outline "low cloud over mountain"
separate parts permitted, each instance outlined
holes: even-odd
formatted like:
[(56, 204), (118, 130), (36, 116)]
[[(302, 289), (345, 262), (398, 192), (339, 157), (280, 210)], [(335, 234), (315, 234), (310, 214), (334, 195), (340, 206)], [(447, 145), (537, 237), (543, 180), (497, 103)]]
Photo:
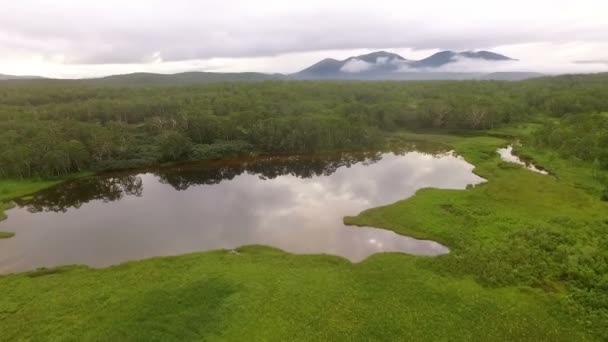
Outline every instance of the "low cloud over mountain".
[(346, 58), (345, 60), (325, 59), (293, 75), (295, 77), (301, 79), (447, 79), (463, 79), (480, 77), (487, 73), (500, 72), (504, 77), (504, 73), (517, 66), (518, 60), (499, 54), (487, 51), (466, 51), (462, 52), (442, 51), (420, 60), (409, 60), (397, 54), (384, 51), (379, 51), (368, 54)]

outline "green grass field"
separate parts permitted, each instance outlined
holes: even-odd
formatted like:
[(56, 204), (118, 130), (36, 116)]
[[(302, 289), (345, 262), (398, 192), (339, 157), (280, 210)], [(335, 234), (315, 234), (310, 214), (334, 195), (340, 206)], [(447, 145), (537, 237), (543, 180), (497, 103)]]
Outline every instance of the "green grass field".
[(136, 261), (102, 269), (68, 267), (0, 277), (0, 340), (12, 341), (25, 340), (162, 340), (335, 341), (339, 340), (488, 341), (569, 341), (602, 340), (608, 333), (608, 204), (600, 200), (595, 191), (595, 183), (584, 165), (562, 160), (530, 149), (523, 152), (554, 174), (547, 177), (500, 161), (495, 151), (508, 141), (495, 137), (403, 133), (399, 139), (438, 142), (450, 146), (476, 166), (475, 172), (489, 181), (468, 190), (422, 189), (413, 197), (388, 206), (366, 210), (358, 216), (344, 218), (348, 224), (381, 227), (412, 236), (433, 239), (449, 246), (452, 253), (436, 257), (417, 257), (399, 254), (378, 254), (356, 265), (338, 257), (294, 255), (266, 247), (252, 246), (241, 248), (237, 252), (218, 251)]
[(495, 289), (485, 288), (468, 277), (443, 276), (427, 268), (420, 258), (395, 254), (375, 255), (359, 265), (342, 259), (328, 256), (297, 256), (264, 247), (239, 248), (239, 254), (221, 251), (134, 262), (99, 270), (77, 268), (60, 270), (56, 273), (24, 274), (7, 277), (0, 282), (0, 290), (4, 293), (0, 315), (1, 338), (8, 341), (25, 340), (131, 340), (245, 340), (252, 341), (275, 340), (327, 341), (346, 340), (491, 340), (566, 341), (581, 340), (587, 337), (577, 324), (560, 312), (558, 295), (539, 290), (511, 288)]

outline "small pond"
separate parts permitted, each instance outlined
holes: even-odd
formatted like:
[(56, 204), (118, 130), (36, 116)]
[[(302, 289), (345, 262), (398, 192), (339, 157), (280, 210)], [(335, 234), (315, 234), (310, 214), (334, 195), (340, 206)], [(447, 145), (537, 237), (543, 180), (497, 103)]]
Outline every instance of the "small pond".
[(16, 208), (7, 211), (8, 219), (0, 223), (0, 231), (16, 232), (16, 237), (0, 241), (0, 272), (4, 273), (69, 264), (84, 264), (96, 267), (111, 265), (129, 260), (217, 249), (232, 249), (245, 245), (259, 244), (276, 247), (293, 253), (312, 254), (323, 253), (342, 256), (356, 263), (377, 252), (400, 252), (418, 255), (436, 255), (449, 252), (447, 248), (435, 242), (415, 239), (386, 230), (367, 227), (351, 227), (343, 225), (343, 216), (355, 215), (366, 209), (395, 202), (413, 195), (417, 189), (428, 187), (459, 189), (485, 181), (473, 173), (473, 166), (452, 153), (432, 154), (417, 152), (371, 152), (320, 156), (237, 158), (219, 161), (190, 163), (141, 171), (113, 173), (71, 181), (38, 193), (30, 199), (18, 201)]

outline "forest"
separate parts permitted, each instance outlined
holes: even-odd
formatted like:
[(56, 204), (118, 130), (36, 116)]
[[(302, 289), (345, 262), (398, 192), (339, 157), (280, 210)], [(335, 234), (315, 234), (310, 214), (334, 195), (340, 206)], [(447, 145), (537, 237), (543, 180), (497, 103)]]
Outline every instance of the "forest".
[[(304, 340), (340, 340), (357, 335), (361, 340), (604, 341), (608, 333), (608, 209), (608, 74), (549, 77), (524, 81), (343, 82), (285, 81), (158, 86), (123, 86), (57, 81), (0, 82), (0, 201), (0, 217), (7, 225), (18, 209), (33, 215), (54, 215), (101, 202), (124, 205), (145, 197), (141, 172), (158, 178), (162, 186), (184, 194), (250, 173), (268, 179), (287, 174), (302, 177), (327, 175), (358, 163), (375, 163), (379, 147), (430, 146), (462, 156), (486, 182), (462, 190), (423, 188), (412, 197), (343, 218), (344, 224), (379, 228), (419, 239), (436, 241), (450, 248), (448, 255), (421, 257), (395, 253), (379, 253), (358, 264), (330, 255), (296, 255), (261, 245), (128, 262), (106, 268), (66, 266), (0, 276), (0, 316), (0, 329), (7, 340), (31, 339), (130, 340), (163, 339), (286, 340), (299, 335)], [(546, 176), (501, 160), (496, 150), (513, 143), (516, 155), (548, 171)], [(28, 235), (18, 224), (0, 235), (10, 243)], [(176, 161), (233, 158), (227, 160), (185, 164)], [(92, 177), (80, 177), (95, 172), (129, 168), (138, 170), (108, 172)], [(43, 233), (58, 234), (45, 228)]]
[(598, 168), (608, 169), (607, 135), (606, 131), (608, 102), (608, 74), (583, 76), (577, 75), (544, 78), (518, 82), (478, 81), (380, 82), (317, 82), (271, 81), (247, 83), (229, 83), (174, 86), (119, 86), (63, 81), (0, 81), (0, 177), (21, 178), (61, 176), (83, 171), (101, 171), (146, 166), (172, 161), (214, 159), (245, 154), (276, 154), (365, 149), (382, 143), (387, 134), (402, 130), (464, 131), (492, 129), (509, 123), (541, 121), (546, 124), (536, 135), (535, 144), (556, 148), (563, 154), (594, 162)]

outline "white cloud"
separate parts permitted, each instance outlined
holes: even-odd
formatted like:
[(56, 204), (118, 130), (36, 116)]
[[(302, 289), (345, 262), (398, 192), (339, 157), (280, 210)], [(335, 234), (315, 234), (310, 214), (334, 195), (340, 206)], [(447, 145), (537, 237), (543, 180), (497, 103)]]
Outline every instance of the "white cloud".
[(367, 62), (356, 58), (350, 60), (340, 69), (342, 72), (353, 73), (357, 73), (371, 70), (389, 65), (400, 66), (406, 62), (399, 60), (395, 58), (390, 58), (386, 56), (382, 57), (377, 57), (374, 63)]
[(355, 58), (351, 60), (344, 64), (340, 70), (343, 72), (352, 73), (357, 73), (370, 70), (371, 69), (375, 67), (375, 64), (366, 62)]
[[(608, 21), (604, 19), (608, 10), (608, 2), (596, 0), (550, 0), (497, 2), (475, 0), (419, 2), (387, 1), (376, 3), (354, 0), (290, 2), (274, 0), (256, 2), (241, 0), (210, 1), (172, 0), (142, 0), (93, 2), (72, 0), (0, 0), (0, 65), (2, 73), (31, 73), (32, 69), (46, 75), (70, 74), (75, 76), (93, 73), (115, 73), (121, 70), (181, 70), (189, 65), (223, 64), (223, 71), (241, 71), (294, 72), (324, 57), (354, 56), (356, 51), (386, 49), (408, 51), (403, 57), (416, 59), (421, 51), (485, 49), (510, 49), (530, 45), (568, 46), (567, 50), (534, 50), (550, 59), (556, 52), (570, 55), (569, 60), (608, 60)], [(531, 52), (522, 51), (515, 58), (537, 57)], [(334, 54), (327, 50), (342, 51)]]
[(559, 64), (545, 63), (541, 61), (490, 61), (459, 57), (453, 62), (436, 69), (439, 72), (460, 72), (469, 73), (480, 72), (484, 73), (497, 72), (538, 72), (547, 74), (570, 73), (584, 73), (608, 71), (608, 65), (594, 64), (579, 64), (569, 61), (565, 61)]
[(389, 61), (389, 58), (387, 57), (379, 57), (376, 59), (376, 63), (377, 65), (388, 64), (390, 62), (392, 62), (392, 60)]

